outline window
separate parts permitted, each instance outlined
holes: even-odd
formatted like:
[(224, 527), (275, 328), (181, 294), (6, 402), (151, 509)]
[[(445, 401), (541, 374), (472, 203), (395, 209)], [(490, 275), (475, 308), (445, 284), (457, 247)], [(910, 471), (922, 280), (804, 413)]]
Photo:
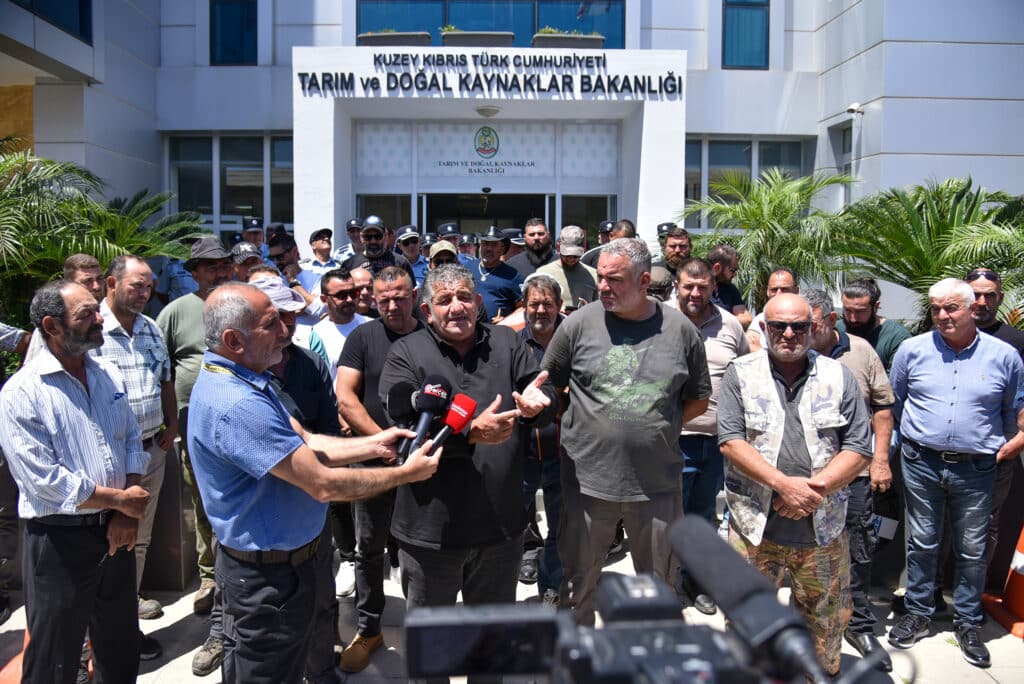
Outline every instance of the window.
[(55, 26), (88, 44), (92, 44), (92, 0), (14, 0), (15, 4), (19, 5)]
[(173, 138), (170, 142), (170, 186), (176, 197), (176, 210), (197, 212), (206, 215), (213, 215), (213, 201), (212, 138), (196, 138)]
[(514, 46), (529, 47), (534, 33), (546, 26), (569, 32), (587, 34), (595, 32), (605, 36), (605, 49), (620, 49), (624, 47), (625, 25), (625, 1), (620, 0), (359, 0), (357, 7), (357, 33), (387, 31), (425, 31), (431, 33), (435, 45), (441, 45), (439, 26), (453, 25), (462, 30), (479, 31), (510, 31), (515, 33)]
[(238, 224), (242, 218), (252, 216), (263, 217), (263, 138), (255, 137), (238, 138), (228, 137), (220, 140), (220, 224)]
[(235, 65), (255, 65), (257, 61), (257, 0), (210, 0), (210, 64), (214, 66)]
[(711, 141), (709, 145), (709, 183), (713, 183), (721, 179), (723, 173), (727, 171), (737, 171), (749, 177), (751, 170), (751, 157), (752, 145), (751, 141)]
[(774, 167), (779, 169), (786, 173), (792, 178), (797, 178), (803, 176), (802, 144), (798, 141), (786, 142), (762, 141), (759, 145), (759, 174), (766, 169)]
[(291, 137), (276, 137), (271, 139), (271, 220), (288, 224), (294, 223), (293, 197), (293, 142)]
[(384, 221), (385, 225), (394, 228), (400, 227), (412, 223), (411, 195), (357, 195), (357, 215), (364, 218), (371, 215), (377, 215)]
[[(608, 218), (616, 216), (615, 207), (615, 196), (602, 195), (598, 196), (577, 196), (563, 195), (562, 200), (562, 210), (561, 221), (562, 227), (569, 225), (575, 225), (584, 229), (587, 237), (587, 247), (592, 248), (599, 244), (598, 239), (597, 228), (600, 223)], [(554, 221), (554, 216), (552, 212), (550, 221)]]
[[(684, 197), (687, 204), (702, 199), (701, 169), (702, 161), (702, 142), (698, 140), (687, 140), (685, 150), (685, 176)], [(686, 217), (685, 228), (696, 228), (700, 226), (701, 214), (694, 214)]]
[(769, 39), (769, 0), (723, 0), (722, 45), (722, 68), (767, 69), (769, 65), (768, 53)]

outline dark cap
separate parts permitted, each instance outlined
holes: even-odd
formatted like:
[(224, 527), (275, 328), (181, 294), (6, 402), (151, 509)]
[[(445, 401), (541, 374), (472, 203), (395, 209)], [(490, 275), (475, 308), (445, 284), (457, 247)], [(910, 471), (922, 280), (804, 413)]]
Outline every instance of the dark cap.
[(437, 234), (430, 232), (426, 232), (423, 236), (421, 243), (421, 247), (429, 247), (438, 241)]
[(598, 232), (603, 234), (606, 233), (610, 233), (613, 229), (616, 221), (608, 220), (604, 220), (599, 224), (598, 228)]
[(243, 241), (243, 236), (238, 233), (232, 233), (228, 239), (231, 245), (235, 245)]
[(242, 232), (257, 231), (262, 231), (264, 226), (262, 218), (252, 217), (244, 220), (242, 227)]
[(381, 218), (375, 215), (371, 215), (362, 222), (361, 234), (374, 231), (380, 232), (382, 236), (386, 232), (385, 223)]
[(491, 225), (484, 233), (482, 233), (479, 238), (480, 242), (504, 241), (508, 239), (504, 231), (496, 226)]
[(315, 231), (310, 235), (309, 240), (310, 245), (311, 244), (323, 238), (333, 239), (333, 230), (329, 228), (323, 228)]
[(478, 244), (478, 236), (474, 233), (462, 235), (460, 239), (460, 245), (474, 245)]
[(667, 236), (670, 230), (677, 228), (676, 224), (672, 222), (665, 222), (657, 225), (657, 234), (659, 238)]
[(205, 260), (220, 260), (232, 256), (224, 247), (219, 238), (211, 235), (203, 237), (191, 245), (190, 261)]
[(522, 230), (517, 228), (512, 228), (503, 230), (503, 233), (507, 239), (509, 239), (511, 243), (520, 246), (525, 246), (525, 241)]
[(230, 252), (234, 263), (238, 264), (242, 264), (248, 259), (254, 257), (262, 259), (260, 251), (254, 244), (246, 241), (241, 241), (233, 246)]
[(346, 225), (346, 232), (350, 232), (353, 230), (361, 230), (363, 224), (363, 220), (357, 217), (349, 220)]
[(269, 236), (275, 234), (286, 234), (287, 231), (283, 223), (276, 222), (268, 224), (267, 229), (267, 235)]
[(411, 237), (420, 238), (420, 234), (417, 226), (409, 224), (411, 225), (405, 225), (399, 228), (396, 233), (396, 240), (400, 242)]
[(461, 233), (457, 223), (451, 222), (444, 223), (439, 226), (437, 231), (438, 237), (443, 238), (452, 235), (460, 235)]

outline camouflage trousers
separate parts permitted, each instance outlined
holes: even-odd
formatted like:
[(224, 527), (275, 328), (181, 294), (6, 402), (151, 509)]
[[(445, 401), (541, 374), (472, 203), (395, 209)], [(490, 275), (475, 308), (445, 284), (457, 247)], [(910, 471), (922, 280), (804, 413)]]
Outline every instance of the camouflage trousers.
[(782, 586), (783, 578), (788, 572), (795, 607), (807, 622), (815, 642), (818, 660), (827, 673), (834, 674), (839, 672), (842, 638), (853, 612), (850, 588), (850, 557), (848, 537), (845, 531), (836, 540), (825, 546), (802, 548), (782, 546), (763, 539), (759, 547), (748, 543), (734, 528), (729, 529), (729, 543), (747, 558), (750, 563), (778, 586)]

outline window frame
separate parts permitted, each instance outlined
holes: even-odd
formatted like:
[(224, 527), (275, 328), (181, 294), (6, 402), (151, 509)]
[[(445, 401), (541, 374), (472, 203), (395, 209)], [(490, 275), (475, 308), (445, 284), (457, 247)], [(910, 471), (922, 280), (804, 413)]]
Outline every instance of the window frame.
[[(771, 0), (752, 0), (722, 0), (721, 29), (721, 69), (726, 70), (769, 71), (771, 62)], [(729, 7), (763, 8), (765, 15), (765, 31), (764, 66), (727, 65), (726, 60), (727, 27), (726, 18), (726, 12)]]

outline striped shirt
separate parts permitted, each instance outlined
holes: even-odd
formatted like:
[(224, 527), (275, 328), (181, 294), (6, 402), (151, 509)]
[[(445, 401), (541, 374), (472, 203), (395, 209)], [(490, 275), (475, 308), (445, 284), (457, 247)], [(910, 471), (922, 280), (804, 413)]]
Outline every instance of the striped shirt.
[(103, 300), (100, 305), (100, 312), (103, 318), (103, 330), (104, 342), (102, 347), (89, 351), (94, 357), (104, 358), (118, 367), (125, 381), (130, 406), (140, 426), (143, 440), (156, 434), (163, 423), (163, 413), (161, 399), (161, 383), (171, 380), (169, 355), (161, 332), (153, 320), (141, 314), (136, 315), (131, 336), (126, 332), (110, 308), (107, 301)]
[(15, 374), (0, 391), (0, 442), (19, 490), (18, 512), (21, 518), (32, 518), (55, 514), (88, 514), (99, 509), (79, 509), (80, 504), (93, 495), (96, 485), (121, 489), (125, 487), (127, 474), (145, 474), (150, 456), (142, 450), (140, 429), (127, 400), (125, 383), (120, 372), (109, 362), (84, 356), (88, 390), (44, 347), (34, 359)]

